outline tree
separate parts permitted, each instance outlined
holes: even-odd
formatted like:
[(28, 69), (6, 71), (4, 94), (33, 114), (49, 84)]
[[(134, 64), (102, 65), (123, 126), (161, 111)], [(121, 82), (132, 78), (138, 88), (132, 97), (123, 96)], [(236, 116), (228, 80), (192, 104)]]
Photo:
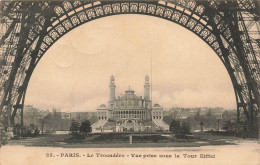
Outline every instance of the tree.
[(29, 125), (29, 129), (31, 130), (34, 130), (36, 126), (32, 123)]
[(81, 124), (79, 128), (80, 133), (84, 133), (88, 134), (88, 133), (92, 132), (91, 124), (89, 120), (83, 120), (85, 121), (81, 122)]
[(169, 130), (174, 133), (178, 134), (180, 131), (180, 127), (181, 129), (180, 124), (180, 122), (175, 120), (173, 120), (170, 125)]
[(190, 134), (190, 127), (189, 123), (185, 122), (183, 122), (181, 126), (180, 133), (181, 135), (185, 135)]
[(74, 134), (78, 132), (79, 130), (79, 123), (74, 120), (73, 120), (70, 127), (70, 131)]
[(49, 131), (53, 129), (53, 115), (50, 113), (49, 113), (44, 117), (42, 123), (43, 121), (42, 125), (46, 125), (46, 130), (50, 130)]
[(34, 135), (37, 136), (40, 134), (40, 131), (37, 126), (36, 129), (34, 131)]
[(201, 118), (200, 109), (199, 109), (194, 117), (194, 118), (196, 121), (200, 121)]
[(204, 124), (201, 120), (200, 125), (201, 132), (203, 132), (203, 128)]
[(229, 133), (234, 131), (236, 126), (236, 123), (231, 121), (232, 120), (227, 120), (229, 121), (225, 121), (225, 123), (222, 128), (224, 129), (222, 130), (225, 130), (226, 132), (230, 132)]
[(53, 118), (51, 113), (48, 113), (47, 115), (42, 118), (40, 118), (39, 122), (41, 123), (41, 127), (42, 135), (43, 135), (44, 130), (44, 126), (46, 130), (50, 129), (50, 128), (52, 124), (52, 120)]

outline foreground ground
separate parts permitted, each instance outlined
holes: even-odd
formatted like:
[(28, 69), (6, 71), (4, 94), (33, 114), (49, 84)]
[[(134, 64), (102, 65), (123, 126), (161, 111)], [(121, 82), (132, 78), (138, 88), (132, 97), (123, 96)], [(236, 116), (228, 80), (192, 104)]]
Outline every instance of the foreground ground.
[[(60, 136), (54, 135), (31, 139), (27, 139), (23, 141), (24, 146), (14, 144), (18, 141), (12, 141), (7, 145), (0, 148), (0, 165), (7, 165), (51, 165), (81, 165), (85, 164), (92, 165), (102, 165), (106, 164), (115, 165), (152, 165), (156, 164), (161, 165), (214, 165), (260, 165), (260, 145), (257, 141), (236, 139), (231, 137), (220, 140), (231, 141), (237, 145), (209, 145), (197, 147), (169, 147), (149, 147), (147, 142), (144, 149), (137, 145), (142, 143), (134, 143), (138, 148), (129, 147), (128, 142), (113, 143), (113, 144), (126, 147), (128, 148), (71, 148), (49, 147), (39, 147), (41, 141), (43, 146), (48, 146), (51, 144), (55, 144), (59, 146), (80, 147), (80, 144), (60, 144), (59, 139), (63, 139), (65, 135)], [(122, 155), (122, 157), (115, 157), (97, 156), (101, 154), (106, 155), (114, 154), (112, 155)], [(99, 144), (95, 143), (100, 147), (108, 147), (109, 145), (105, 143)], [(82, 147), (92, 146), (85, 142), (82, 143)], [(46, 138), (53, 140), (49, 144), (45, 143)], [(202, 155), (211, 155), (211, 158), (200, 157)], [(28, 144), (37, 144), (37, 147), (25, 145)], [(210, 135), (203, 135), (208, 139), (210, 138)], [(170, 144), (176, 144), (179, 142), (173, 142)], [(159, 144), (154, 142), (150, 144)], [(210, 140), (214, 141), (214, 137)], [(187, 144), (189, 142), (181, 142)], [(193, 142), (189, 144), (197, 144)], [(187, 157), (188, 154), (191, 157)]]
[[(52, 134), (44, 135), (37, 137), (27, 138), (15, 140), (9, 140), (7, 145), (39, 146), (44, 147), (52, 147), (75, 148), (109, 148), (142, 147), (196, 147), (210, 145), (234, 145), (245, 140), (240, 138), (229, 136), (221, 136), (213, 135), (210, 133), (195, 133), (189, 136), (179, 138), (174, 135), (170, 134), (132, 134), (112, 133), (92, 134), (84, 138), (80, 137), (75, 137), (68, 133), (66, 134)], [(129, 136), (132, 136), (132, 144), (129, 143)]]

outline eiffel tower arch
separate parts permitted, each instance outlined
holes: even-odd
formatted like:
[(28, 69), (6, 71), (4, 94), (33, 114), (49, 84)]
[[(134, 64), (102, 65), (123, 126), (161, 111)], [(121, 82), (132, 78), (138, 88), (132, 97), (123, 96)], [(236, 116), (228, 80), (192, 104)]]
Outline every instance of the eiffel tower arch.
[[(255, 0), (224, 0), (220, 1), (212, 0), (145, 0), (106, 0), (92, 1), (88, 0), (84, 1), (35, 1), (26, 2), (22, 1), (1, 1), (0, 4), (0, 27), (0, 109), (1, 120), (8, 126), (12, 126), (17, 122), (23, 123), (23, 110), (26, 91), (30, 78), (34, 70), (41, 58), (50, 47), (60, 38), (71, 30), (83, 24), (103, 17), (124, 14), (139, 14), (152, 16), (167, 20), (182, 26), (197, 35), (213, 49), (226, 68), (232, 82), (237, 104), (237, 123), (246, 122), (249, 132), (255, 132), (258, 126), (258, 121), (260, 109), (260, 71), (259, 67), (260, 51), (260, 25), (259, 18), (260, 14), (259, 1)], [(15, 121), (15, 117), (19, 113), (21, 121)]]

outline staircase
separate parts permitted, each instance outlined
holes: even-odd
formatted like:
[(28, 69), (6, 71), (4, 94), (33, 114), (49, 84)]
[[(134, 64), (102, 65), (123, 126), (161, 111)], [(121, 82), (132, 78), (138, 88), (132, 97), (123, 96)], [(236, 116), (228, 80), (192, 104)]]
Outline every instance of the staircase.
[(103, 126), (104, 130), (115, 130), (116, 128), (116, 122), (111, 122), (107, 121)]
[(169, 130), (169, 125), (167, 124), (162, 120), (153, 120), (154, 124), (158, 127), (159, 127), (163, 128), (163, 130)]
[(94, 123), (91, 127), (92, 127), (92, 132), (100, 132), (102, 127), (104, 126), (107, 121), (108, 120), (98, 120), (98, 121)]

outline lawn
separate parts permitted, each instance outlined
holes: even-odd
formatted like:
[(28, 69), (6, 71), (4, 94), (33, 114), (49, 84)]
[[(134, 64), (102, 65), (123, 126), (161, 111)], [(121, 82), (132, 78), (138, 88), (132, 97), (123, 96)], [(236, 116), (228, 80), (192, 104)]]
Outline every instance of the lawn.
[[(78, 136), (73, 136), (70, 134), (50, 134), (37, 137), (20, 139), (18, 140), (12, 140), (8, 141), (8, 145), (16, 145), (50, 147), (66, 147), (71, 148), (69, 147), (80, 148), (90, 147), (97, 148), (109, 148), (114, 147), (112, 148), (125, 147), (196, 147), (208, 145), (230, 145), (235, 144), (234, 141), (239, 139), (232, 137), (224, 136), (226, 137), (220, 136), (212, 135), (208, 133), (195, 134), (190, 136), (181, 137), (177, 137), (171, 134), (137, 134), (131, 133), (133, 134), (117, 133), (102, 133), (104, 134), (98, 133), (100, 134), (92, 134), (86, 137)], [(129, 143), (129, 138), (130, 134), (132, 137), (132, 144)]]

